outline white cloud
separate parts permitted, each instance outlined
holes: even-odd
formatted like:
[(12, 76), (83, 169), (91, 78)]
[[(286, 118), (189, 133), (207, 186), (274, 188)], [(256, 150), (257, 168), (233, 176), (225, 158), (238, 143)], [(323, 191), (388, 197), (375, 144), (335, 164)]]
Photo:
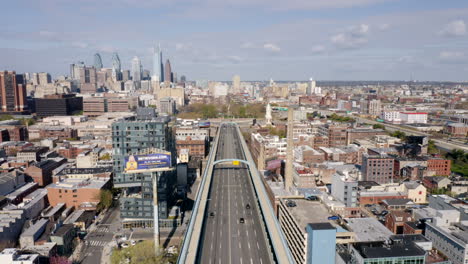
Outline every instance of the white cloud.
[(240, 47), (243, 49), (248, 49), (253, 48), (256, 46), (251, 42), (246, 42), (242, 43)]
[(465, 22), (462, 20), (455, 20), (446, 25), (439, 33), (439, 34), (443, 36), (454, 37), (462, 36), (466, 35), (467, 31)]
[(325, 46), (321, 45), (316, 45), (311, 48), (312, 53), (321, 53), (325, 51), (326, 50)]
[(359, 24), (361, 25), (349, 27), (345, 32), (337, 34), (331, 37), (331, 42), (339, 48), (346, 49), (352, 49), (359, 48), (368, 42), (367, 36), (369, 35), (370, 31), (370, 26), (367, 24)]
[(87, 43), (81, 42), (73, 42), (70, 44), (74, 47), (79, 48), (83, 48), (83, 49), (88, 47), (89, 45)]
[(190, 43), (184, 44), (186, 43), (176, 43), (175, 47), (177, 51), (187, 51), (192, 49), (192, 44)]
[(399, 58), (398, 57), (398, 62), (403, 63), (414, 63), (415, 61), (414, 57), (410, 56), (403, 56)]
[(440, 51), (439, 58), (443, 61), (456, 61), (464, 59), (464, 53), (459, 51), (442, 51), (441, 53)]
[(268, 51), (275, 52), (280, 52), (281, 50), (281, 48), (275, 44), (271, 43), (265, 43), (263, 46), (264, 49)]

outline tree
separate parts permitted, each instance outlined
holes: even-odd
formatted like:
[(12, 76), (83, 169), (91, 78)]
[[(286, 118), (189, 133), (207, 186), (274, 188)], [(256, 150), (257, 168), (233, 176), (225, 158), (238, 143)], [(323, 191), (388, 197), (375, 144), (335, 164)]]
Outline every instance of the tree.
[(431, 154), (435, 154), (439, 153), (439, 151), (436, 146), (434, 141), (433, 140), (429, 140), (428, 143), (428, 153)]
[(373, 129), (381, 129), (385, 130), (385, 126), (381, 124), (374, 124), (373, 127)]
[(109, 190), (101, 190), (99, 194), (99, 201), (98, 210), (101, 210), (109, 208), (112, 205), (113, 201), (113, 195), (111, 191)]
[(110, 153), (107, 153), (103, 155), (98, 159), (101, 160), (108, 160), (106, 161), (111, 160), (112, 157)]
[(452, 172), (459, 174), (465, 177), (468, 177), (468, 153), (466, 153), (462, 150), (458, 149), (455, 149), (450, 152), (444, 156), (452, 161), (451, 168)]
[(406, 133), (398, 130), (396, 131), (395, 131), (389, 134), (391, 135), (389, 136), (396, 137), (402, 140), (406, 140)]

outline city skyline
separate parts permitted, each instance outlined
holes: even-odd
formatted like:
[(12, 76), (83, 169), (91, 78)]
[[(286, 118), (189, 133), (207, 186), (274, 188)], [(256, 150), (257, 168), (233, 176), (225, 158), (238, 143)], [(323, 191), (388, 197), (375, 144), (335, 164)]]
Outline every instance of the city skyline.
[[(68, 65), (77, 61), (85, 61), (87, 65), (93, 65), (93, 54), (100, 53), (105, 68), (110, 66), (112, 52), (118, 52), (123, 62), (122, 68), (130, 69), (130, 59), (137, 55), (146, 69), (151, 69), (154, 43), (160, 42), (165, 53), (177, 66), (177, 71), (185, 73), (192, 79), (229, 80), (237, 73), (245, 80), (306, 80), (313, 75), (318, 80), (403, 80), (464, 81), (468, 70), (467, 31), (468, 3), (460, 0), (445, 2), (433, 0), (395, 1), (375, 0), (339, 0), (316, 2), (298, 0), (286, 6), (280, 2), (252, 1), (239, 1), (228, 4), (203, 1), (197, 5), (192, 0), (180, 5), (170, 4), (156, 4), (140, 0), (118, 0), (109, 9), (106, 1), (102, 1), (92, 8), (86, 6), (87, 1), (73, 2), (59, 2), (55, 0), (48, 1), (26, 3), (8, 2), (6, 8), (12, 11), (0, 19), (5, 23), (21, 20), (17, 25), (3, 30), (0, 39), (1, 68), (23, 72), (49, 72), (54, 76), (68, 74)], [(108, 26), (111, 13), (119, 16), (119, 22), (112, 24), (118, 31)], [(91, 18), (78, 24), (73, 22), (84, 16)], [(136, 24), (141, 26), (141, 30), (132, 30)], [(101, 16), (96, 15), (103, 10), (107, 10)]]

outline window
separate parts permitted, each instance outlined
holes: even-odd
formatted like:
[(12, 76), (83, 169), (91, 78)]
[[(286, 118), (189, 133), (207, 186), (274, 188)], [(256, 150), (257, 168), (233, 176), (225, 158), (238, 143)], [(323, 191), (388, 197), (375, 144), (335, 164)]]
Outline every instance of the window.
[(78, 197), (76, 196), (78, 195), (73, 195), (74, 198)]

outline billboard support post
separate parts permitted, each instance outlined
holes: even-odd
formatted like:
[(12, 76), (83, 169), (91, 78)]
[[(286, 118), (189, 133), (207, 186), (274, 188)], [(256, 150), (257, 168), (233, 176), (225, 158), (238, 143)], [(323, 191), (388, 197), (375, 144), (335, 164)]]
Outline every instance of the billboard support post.
[(157, 171), (156, 173), (152, 173), (153, 187), (153, 205), (154, 209), (153, 213), (154, 221), (153, 227), (154, 225), (154, 235), (155, 251), (157, 257), (159, 253), (160, 236), (159, 238), (159, 220), (158, 199), (158, 192), (157, 185), (158, 177), (159, 173)]

